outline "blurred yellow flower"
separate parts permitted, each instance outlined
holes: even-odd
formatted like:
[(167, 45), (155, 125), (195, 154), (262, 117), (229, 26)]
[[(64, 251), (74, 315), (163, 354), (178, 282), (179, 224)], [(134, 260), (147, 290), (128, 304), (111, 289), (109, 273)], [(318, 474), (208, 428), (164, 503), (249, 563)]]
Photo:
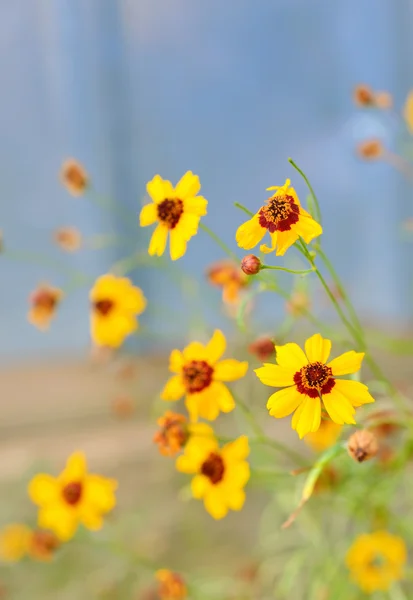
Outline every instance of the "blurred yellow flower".
[(156, 577), (159, 582), (158, 591), (159, 600), (184, 600), (187, 596), (187, 590), (185, 582), (182, 576), (167, 569), (161, 569), (156, 572)]
[(99, 346), (119, 347), (128, 336), (138, 328), (138, 323), (136, 316), (140, 314), (145, 310), (147, 302), (140, 288), (134, 286), (128, 278), (117, 277), (111, 274), (107, 274), (99, 277), (90, 293), (90, 298), (92, 306), (91, 319), (91, 335), (94, 342)]
[(54, 316), (63, 296), (63, 292), (58, 288), (53, 287), (45, 283), (46, 284), (41, 284), (30, 294), (29, 299), (30, 309), (27, 317), (30, 323), (42, 330), (46, 330), (50, 325), (50, 323)]
[(200, 217), (207, 214), (207, 200), (203, 197), (197, 195), (201, 187), (199, 177), (188, 170), (174, 188), (170, 181), (162, 179), (158, 174), (147, 184), (147, 191), (153, 202), (144, 206), (140, 214), (140, 225), (144, 227), (157, 223), (157, 226), (151, 237), (148, 252), (151, 256), (155, 255), (159, 256), (163, 255), (167, 243), (168, 233), (170, 233), (170, 256), (172, 260), (177, 260), (185, 254), (188, 241), (197, 233)]
[(364, 592), (369, 593), (388, 590), (394, 581), (400, 580), (403, 576), (403, 568), (407, 558), (407, 553), (404, 541), (399, 537), (393, 535), (385, 531), (378, 531), (373, 533), (361, 535), (357, 538), (349, 550), (346, 559), (347, 565), (350, 570), (352, 578)]
[(89, 179), (86, 171), (82, 165), (77, 160), (70, 158), (65, 161), (61, 167), (60, 176), (61, 181), (71, 195), (76, 196), (81, 196), (85, 191), (89, 184)]
[(176, 373), (166, 384), (161, 394), (162, 400), (176, 401), (186, 394), (186, 406), (192, 420), (196, 421), (199, 417), (209, 420), (215, 420), (221, 412), (227, 413), (235, 409), (235, 400), (227, 387), (223, 382), (233, 381), (243, 377), (247, 373), (248, 363), (233, 359), (219, 360), (225, 351), (226, 347), (226, 339), (221, 331), (216, 330), (207, 345), (197, 342), (192, 342), (183, 351), (173, 350), (171, 354), (169, 367), (171, 372)]
[(280, 419), (294, 412), (291, 425), (301, 439), (310, 432), (316, 432), (320, 426), (322, 405), (334, 423), (341, 424), (355, 424), (354, 416), (355, 408), (374, 401), (368, 390), (367, 386), (357, 381), (337, 379), (337, 376), (354, 373), (360, 370), (364, 354), (351, 351), (345, 353), (327, 363), (331, 349), (331, 341), (315, 334), (305, 342), (305, 353), (296, 343), (289, 343), (282, 346), (276, 346), (276, 364), (267, 363), (262, 367), (255, 370), (260, 381), (266, 385), (285, 388), (271, 395), (267, 404), (270, 415)]
[(322, 228), (301, 205), (295, 190), (290, 184), (291, 180), (287, 179), (284, 185), (267, 188), (267, 191), (277, 190), (250, 220), (241, 225), (236, 232), (236, 240), (239, 246), (244, 249), (253, 249), (269, 231), (271, 239), (271, 247), (262, 244), (259, 249), (266, 254), (276, 250), (276, 256), (283, 256), (287, 249), (297, 241), (300, 235), (308, 245), (316, 237), (322, 234)]
[(188, 438), (189, 433), (187, 419), (184, 415), (170, 411), (166, 411), (166, 413), (156, 421), (161, 429), (155, 434), (153, 441), (157, 444), (161, 454), (167, 456), (172, 456), (178, 453), (184, 446)]
[(226, 516), (229, 510), (237, 511), (242, 509), (245, 501), (245, 495), (244, 488), (250, 477), (249, 463), (245, 460), (249, 454), (248, 437), (242, 436), (220, 448), (211, 428), (205, 424), (199, 424), (199, 430), (193, 433), (186, 445), (184, 453), (176, 461), (177, 470), (181, 472), (195, 475), (191, 483), (192, 495), (197, 499), (203, 499), (205, 508), (214, 519), (220, 519)]
[(70, 456), (63, 472), (56, 478), (46, 474), (38, 474), (31, 481), (28, 489), (31, 500), (40, 507), (38, 517), (39, 527), (52, 530), (60, 540), (65, 541), (72, 538), (81, 522), (88, 529), (97, 530), (102, 527), (103, 515), (113, 509), (116, 503), (115, 492), (118, 483), (114, 480), (88, 473), (85, 456), (79, 451)]
[(222, 288), (222, 298), (224, 303), (231, 304), (237, 304), (240, 299), (240, 293), (248, 284), (248, 276), (241, 270), (240, 266), (233, 262), (228, 260), (222, 260), (210, 265), (207, 271), (207, 278), (210, 284)]
[(408, 128), (411, 134), (412, 133), (413, 135), (413, 90), (411, 91), (410, 91), (407, 97), (404, 108), (404, 117)]
[(338, 439), (342, 430), (342, 426), (335, 423), (327, 417), (321, 419), (320, 426), (317, 431), (308, 433), (304, 438), (305, 442), (314, 450), (317, 452), (321, 452), (332, 446)]
[(0, 560), (7, 562), (17, 562), (23, 558), (27, 554), (29, 547), (31, 536), (31, 532), (30, 528), (23, 524), (19, 523), (13, 523), (6, 526), (0, 533)]

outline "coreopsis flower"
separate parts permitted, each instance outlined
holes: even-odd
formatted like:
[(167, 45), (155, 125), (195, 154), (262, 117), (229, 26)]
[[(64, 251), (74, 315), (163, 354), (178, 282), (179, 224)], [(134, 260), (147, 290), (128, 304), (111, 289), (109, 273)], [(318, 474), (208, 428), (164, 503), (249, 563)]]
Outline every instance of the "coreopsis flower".
[(353, 580), (363, 591), (370, 594), (376, 591), (387, 591), (395, 581), (402, 579), (404, 566), (407, 558), (406, 546), (402, 538), (393, 535), (385, 531), (378, 531), (373, 533), (360, 535), (349, 549), (345, 559)]
[(160, 429), (154, 436), (153, 441), (158, 445), (159, 451), (162, 455), (168, 456), (172, 456), (178, 453), (184, 446), (189, 436), (189, 431), (187, 419), (184, 415), (170, 411), (166, 411), (164, 415), (157, 420)]
[(263, 336), (258, 338), (248, 346), (248, 351), (262, 361), (266, 360), (275, 354), (275, 345), (272, 339), (266, 336)]
[(136, 317), (144, 311), (147, 303), (141, 289), (133, 285), (130, 279), (107, 274), (98, 278), (90, 293), (91, 307), (91, 335), (93, 340), (98, 346), (119, 347), (127, 337), (139, 327)]
[(358, 144), (357, 149), (357, 154), (362, 158), (368, 160), (376, 160), (382, 157), (384, 153), (384, 148), (382, 142), (378, 139), (372, 139), (370, 140), (366, 140)]
[(19, 523), (13, 523), (8, 525), (2, 530), (0, 532), (0, 559), (4, 562), (18, 562), (27, 554), (30, 542), (31, 532), (30, 528), (23, 524)]
[(28, 553), (31, 558), (41, 561), (50, 561), (53, 557), (60, 544), (59, 540), (55, 534), (49, 531), (35, 529), (31, 534), (28, 549)]
[(311, 448), (317, 452), (322, 452), (333, 445), (338, 439), (342, 430), (342, 425), (335, 423), (330, 418), (326, 417), (321, 420), (319, 429), (315, 432), (311, 432), (304, 436), (304, 440)]
[(30, 294), (29, 299), (30, 309), (27, 317), (30, 323), (42, 330), (48, 329), (63, 296), (63, 292), (58, 288), (53, 287), (45, 283), (46, 284), (41, 284)]
[(155, 576), (159, 583), (158, 590), (158, 595), (160, 600), (184, 600), (187, 596), (187, 588), (184, 580), (182, 576), (175, 572), (173, 572), (167, 569), (161, 569), (156, 572)]
[(56, 244), (63, 250), (67, 252), (74, 252), (80, 249), (82, 242), (82, 237), (80, 232), (78, 229), (71, 227), (63, 227), (58, 229), (53, 233), (53, 238)]
[(409, 92), (409, 93), (406, 100), (403, 113), (406, 124), (411, 134), (412, 133), (413, 135), (413, 90)]
[(203, 197), (197, 195), (201, 187), (199, 177), (188, 170), (174, 188), (170, 181), (162, 179), (158, 174), (147, 184), (146, 189), (153, 202), (144, 206), (140, 214), (140, 225), (143, 227), (158, 223), (152, 235), (148, 250), (149, 255), (163, 256), (166, 246), (168, 237), (170, 233), (170, 256), (172, 260), (177, 260), (185, 254), (188, 241), (197, 233), (200, 218), (207, 214), (207, 200)]
[(62, 473), (57, 477), (53, 477), (47, 474), (38, 474), (31, 481), (28, 488), (29, 496), (34, 503), (39, 506), (38, 523), (40, 527), (53, 531), (61, 541), (72, 539), (80, 523), (90, 530), (97, 530), (102, 527), (104, 515), (112, 510), (116, 504), (115, 493), (118, 484), (115, 480), (88, 473), (84, 453), (76, 452), (70, 456)]
[(226, 340), (224, 335), (220, 330), (216, 330), (211, 339), (206, 345), (199, 342), (191, 342), (183, 351), (173, 350), (170, 356), (169, 370), (175, 374), (166, 384), (161, 394), (162, 400), (175, 401), (186, 395), (185, 404), (192, 420), (195, 421), (200, 417), (211, 421), (216, 419), (221, 411), (225, 413), (231, 412), (235, 407), (235, 401), (230, 391), (223, 382), (230, 382), (241, 378), (247, 373), (248, 363), (232, 359), (219, 360), (225, 351), (226, 347)]
[(276, 190), (275, 192), (251, 219), (240, 226), (236, 233), (236, 240), (239, 246), (244, 249), (253, 249), (261, 240), (268, 231), (271, 238), (271, 247), (262, 244), (259, 249), (266, 254), (275, 250), (278, 257), (284, 255), (287, 249), (297, 241), (300, 235), (307, 244), (322, 233), (322, 228), (301, 205), (295, 190), (290, 184), (291, 180), (287, 179), (284, 185), (267, 188), (267, 191)]
[(215, 263), (210, 266), (207, 271), (207, 278), (210, 284), (217, 286), (222, 288), (222, 294), (223, 302), (229, 304), (237, 304), (240, 298), (240, 293), (248, 284), (248, 279), (237, 264), (231, 261), (223, 260)]
[(242, 436), (220, 448), (218, 442), (214, 436), (204, 434), (191, 437), (185, 447), (184, 454), (178, 457), (176, 464), (178, 471), (194, 475), (191, 484), (192, 496), (197, 499), (203, 499), (206, 511), (215, 519), (220, 519), (226, 516), (229, 510), (241, 510), (245, 501), (245, 495), (244, 488), (250, 476), (249, 463), (245, 460), (249, 454), (248, 437)]
[(365, 353), (349, 351), (328, 362), (331, 348), (331, 341), (323, 338), (320, 334), (315, 334), (305, 342), (305, 353), (296, 343), (289, 343), (282, 346), (276, 346), (276, 364), (267, 363), (262, 367), (255, 370), (260, 381), (266, 385), (285, 388), (271, 395), (267, 404), (270, 415), (280, 419), (294, 412), (292, 420), (292, 428), (297, 431), (300, 438), (319, 429), (321, 421), (321, 409), (323, 408), (334, 423), (341, 424), (355, 424), (355, 408), (374, 401), (366, 385), (356, 381), (337, 379), (338, 376), (356, 373), (360, 368)]
[(87, 173), (83, 166), (76, 160), (72, 158), (70, 158), (63, 163), (60, 173), (60, 178), (63, 185), (64, 185), (71, 195), (76, 196), (81, 196), (85, 191), (89, 184), (89, 178)]

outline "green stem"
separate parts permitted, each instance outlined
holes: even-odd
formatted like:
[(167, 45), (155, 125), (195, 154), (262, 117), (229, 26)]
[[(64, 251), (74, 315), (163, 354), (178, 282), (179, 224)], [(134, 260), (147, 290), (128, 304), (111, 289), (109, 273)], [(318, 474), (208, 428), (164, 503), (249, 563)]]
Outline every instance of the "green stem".
[(314, 268), (303, 270), (295, 270), (283, 267), (276, 266), (262, 265), (261, 264), (260, 269), (261, 270), (268, 269), (282, 271), (294, 274), (303, 275), (313, 272), (314, 272)]
[(52, 269), (59, 273), (59, 274), (64, 273), (74, 278), (84, 277), (83, 273), (65, 265), (60, 262), (50, 258), (50, 257), (30, 252), (6, 250), (1, 253), (1, 258), (7, 258), (13, 260), (26, 262), (38, 265), (39, 266)]
[(235, 202), (234, 201), (234, 206), (238, 208), (247, 214), (248, 216), (253, 217), (254, 215), (254, 213), (252, 212), (243, 205), (241, 203)]
[(321, 226), (322, 222), (322, 219), (321, 212), (318, 200), (316, 195), (306, 175), (305, 174), (298, 166), (293, 160), (292, 158), (288, 158), (288, 162), (293, 166), (302, 177), (305, 181), (308, 187), (313, 198), (316, 209), (317, 217), (316, 221), (317, 220), (320, 224)]
[(138, 221), (138, 217), (135, 211), (124, 205), (118, 203), (111, 198), (104, 197), (96, 193), (92, 188), (88, 188), (85, 194), (86, 197), (92, 201), (98, 206), (117, 215), (125, 225), (137, 231)]
[(198, 226), (209, 235), (221, 248), (228, 256), (238, 263), (239, 261), (238, 257), (210, 228), (203, 223), (201, 222)]

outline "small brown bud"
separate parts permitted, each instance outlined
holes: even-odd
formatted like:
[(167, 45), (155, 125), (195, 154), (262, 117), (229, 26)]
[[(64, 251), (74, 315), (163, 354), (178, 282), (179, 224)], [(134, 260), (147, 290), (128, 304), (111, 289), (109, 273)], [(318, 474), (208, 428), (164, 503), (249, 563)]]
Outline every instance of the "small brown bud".
[(274, 343), (267, 335), (262, 337), (258, 338), (248, 346), (248, 351), (262, 361), (266, 360), (270, 357), (275, 354), (275, 348)]
[(349, 455), (357, 462), (363, 462), (372, 458), (377, 454), (379, 448), (376, 436), (370, 431), (365, 429), (357, 431), (349, 437), (347, 446)]
[(241, 268), (244, 273), (248, 275), (254, 275), (260, 272), (261, 266), (261, 260), (256, 256), (251, 254), (246, 256), (242, 259)]

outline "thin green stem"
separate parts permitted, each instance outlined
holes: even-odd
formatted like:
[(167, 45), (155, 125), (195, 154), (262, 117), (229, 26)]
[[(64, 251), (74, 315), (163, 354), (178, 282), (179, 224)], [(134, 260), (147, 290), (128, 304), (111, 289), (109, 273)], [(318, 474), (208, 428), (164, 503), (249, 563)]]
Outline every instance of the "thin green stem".
[(251, 217), (255, 216), (254, 215), (254, 213), (252, 212), (240, 203), (236, 202), (234, 202), (234, 206), (238, 208), (244, 212)]
[(237, 256), (211, 229), (203, 223), (201, 222), (198, 226), (209, 235), (221, 248), (229, 257), (231, 257), (234, 261), (239, 262), (239, 258)]
[(322, 219), (321, 212), (318, 200), (313, 188), (312, 187), (306, 175), (305, 174), (298, 166), (293, 160), (292, 158), (288, 158), (288, 162), (293, 166), (302, 177), (305, 181), (308, 187), (313, 198), (316, 210), (317, 221), (321, 224), (322, 224)]
[(261, 265), (259, 270), (263, 270), (265, 269), (282, 271), (294, 274), (303, 275), (313, 272), (316, 269), (312, 268), (304, 270), (296, 270), (277, 266)]
[(88, 188), (85, 196), (101, 208), (117, 215), (122, 222), (130, 228), (133, 228), (137, 232), (138, 221), (138, 217), (134, 210), (122, 204), (120, 204), (111, 198), (101, 196), (94, 191), (93, 188)]
[(8, 250), (8, 249), (1, 252), (1, 258), (7, 258), (13, 260), (25, 262), (38, 265), (39, 266), (52, 269), (59, 273), (59, 274), (64, 273), (74, 278), (78, 278), (85, 275), (83, 273), (68, 266), (47, 256), (31, 252)]

